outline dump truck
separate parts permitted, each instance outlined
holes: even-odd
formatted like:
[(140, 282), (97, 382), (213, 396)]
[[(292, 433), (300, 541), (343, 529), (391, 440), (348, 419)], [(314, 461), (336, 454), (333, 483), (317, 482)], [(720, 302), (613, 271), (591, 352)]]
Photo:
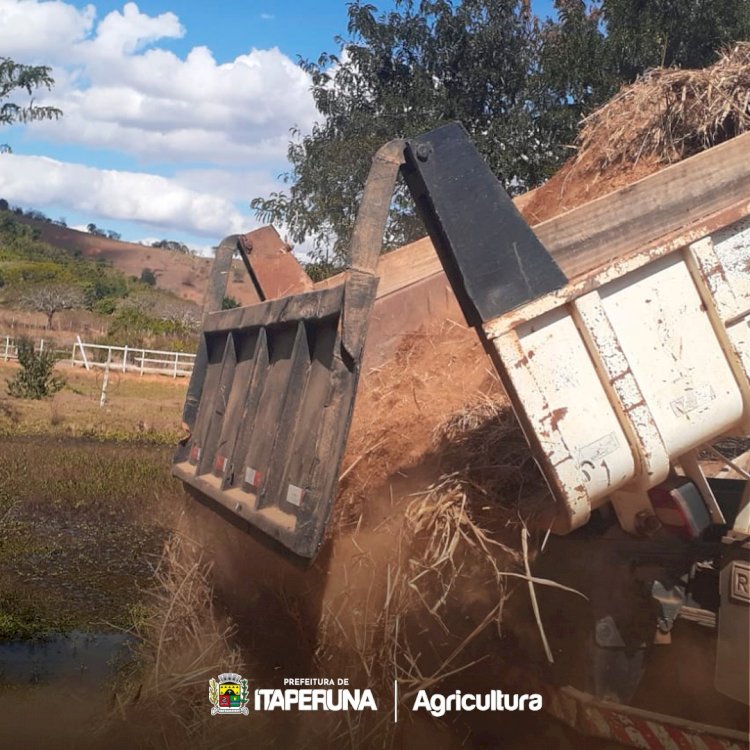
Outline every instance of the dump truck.
[[(667, 644), (678, 620), (693, 623), (715, 649), (715, 671), (708, 689), (746, 714), (750, 653), (750, 461), (741, 455), (733, 461), (714, 448), (721, 438), (742, 447), (750, 432), (750, 141), (742, 136), (658, 174), (647, 189), (624, 190), (532, 231), (457, 122), (412, 139), (390, 141), (375, 155), (355, 225), (347, 270), (334, 284), (243, 308), (219, 310), (232, 258), (238, 252), (252, 277), (252, 260), (242, 236), (227, 237), (217, 249), (197, 359), (183, 411), (187, 436), (175, 454), (173, 472), (192, 491), (297, 559), (312, 560), (326, 537), (355, 400), (369, 322), (376, 298), (382, 240), (397, 176), (404, 178), (434, 248), (433, 271), (444, 273), (468, 325), (474, 328), (498, 374), (549, 491), (538, 505), (527, 509), (527, 523), (561, 540), (562, 555), (575, 557), (585, 534), (587, 561), (576, 587), (588, 594), (594, 619), (581, 646), (578, 675), (552, 673), (538, 684), (548, 711), (582, 732), (645, 748), (747, 748), (747, 732), (629, 704), (646, 669), (651, 643)], [(704, 458), (711, 454), (730, 469), (731, 478), (711, 477)]]

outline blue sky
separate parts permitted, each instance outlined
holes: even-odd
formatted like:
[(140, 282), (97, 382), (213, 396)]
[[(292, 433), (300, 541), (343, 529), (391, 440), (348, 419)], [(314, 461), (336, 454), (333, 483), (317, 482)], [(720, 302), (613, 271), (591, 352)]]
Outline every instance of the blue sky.
[[(10, 144), (14, 154), (1, 156), (0, 195), (14, 204), (40, 209), (53, 219), (64, 217), (71, 227), (94, 223), (136, 241), (168, 237), (207, 249), (227, 234), (256, 227), (248, 200), (278, 187), (277, 176), (286, 169), (285, 151), (291, 126), (309, 130), (316, 116), (306, 75), (297, 66), (298, 56), (315, 59), (323, 51), (335, 51), (334, 36), (346, 34), (346, 1), (309, 3), (290, 0), (217, 0), (213, 2), (142, 0), (136, 4), (106, 0), (90, 3), (55, 0), (0, 0), (0, 54), (28, 64), (52, 64), (56, 85), (52, 92), (37, 94), (37, 102), (58, 105), (65, 114), (60, 121), (2, 128), (0, 142)], [(552, 0), (536, 0), (532, 6), (539, 15), (551, 12)], [(393, 4), (374, 1), (381, 10)]]

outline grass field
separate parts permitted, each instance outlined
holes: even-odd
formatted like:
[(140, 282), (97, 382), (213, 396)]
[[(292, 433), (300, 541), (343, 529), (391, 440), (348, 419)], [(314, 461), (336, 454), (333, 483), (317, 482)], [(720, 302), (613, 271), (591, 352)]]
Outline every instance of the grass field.
[(163, 376), (141, 376), (111, 371), (109, 378), (106, 406), (100, 407), (103, 372), (59, 366), (55, 369), (67, 379), (65, 388), (50, 399), (38, 401), (13, 399), (8, 396), (6, 383), (18, 370), (17, 364), (1, 362), (0, 367), (0, 436), (30, 435), (64, 437), (80, 437), (141, 443), (174, 444), (180, 437), (181, 412), (187, 385), (186, 379), (173, 379)]
[(166, 535), (166, 503), (179, 489), (169, 475), (170, 449), (162, 446), (140, 446), (54, 439), (0, 438), (0, 639), (28, 638), (71, 629), (104, 631), (129, 625), (139, 600), (141, 587), (147, 584)]
[(50, 399), (35, 402), (8, 397), (4, 382), (16, 372), (16, 365), (1, 363), (0, 368), (0, 639), (28, 638), (71, 629), (107, 630), (129, 625), (141, 598), (140, 588), (148, 583), (169, 527), (169, 515), (180, 489), (169, 473), (171, 454), (180, 434), (180, 417), (186, 382), (162, 377), (143, 377), (111, 373), (108, 404), (99, 407), (102, 374), (69, 368), (58, 368), (67, 378), (66, 388)]

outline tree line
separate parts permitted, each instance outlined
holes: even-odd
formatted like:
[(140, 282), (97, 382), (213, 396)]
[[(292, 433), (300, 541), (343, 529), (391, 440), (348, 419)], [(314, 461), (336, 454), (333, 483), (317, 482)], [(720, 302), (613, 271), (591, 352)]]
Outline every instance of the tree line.
[[(461, 120), (495, 173), (512, 194), (538, 186), (561, 166), (569, 154), (581, 118), (601, 105), (619, 88), (655, 66), (701, 68), (713, 62), (718, 51), (735, 41), (750, 39), (750, 2), (746, 0), (554, 0), (554, 18), (538, 18), (532, 11), (531, 0), (397, 0), (388, 13), (363, 0), (348, 3), (347, 37), (335, 37), (336, 52), (324, 52), (315, 60), (300, 59), (300, 65), (310, 76), (318, 119), (309, 134), (293, 128), (287, 154), (290, 168), (282, 177), (284, 189), (250, 200), (258, 218), (283, 226), (293, 244), (307, 244), (316, 276), (326, 276), (343, 266), (370, 160), (380, 145), (393, 138), (413, 136), (454, 120)], [(57, 108), (18, 103), (16, 95), (22, 89), (29, 95), (54, 84), (49, 66), (27, 66), (0, 56), (0, 125), (61, 117)], [(404, 185), (399, 185), (391, 207), (385, 245), (392, 248), (423, 235)]]
[[(378, 147), (392, 138), (413, 136), (457, 119), (463, 122), (493, 171), (512, 193), (524, 192), (544, 182), (569, 157), (580, 119), (606, 101), (619, 88), (656, 66), (703, 67), (715, 60), (717, 52), (734, 41), (750, 38), (750, 2), (741, 0), (555, 0), (555, 18), (541, 19), (532, 13), (530, 0), (396, 0), (394, 9), (386, 13), (364, 0), (355, 0), (348, 5), (348, 36), (336, 38), (337, 52), (325, 52), (316, 60), (300, 60), (300, 64), (310, 75), (318, 119), (310, 134), (293, 130), (288, 149), (289, 171), (283, 175), (284, 189), (250, 201), (259, 219), (285, 227), (291, 242), (312, 247), (312, 260), (318, 274), (333, 273), (343, 265), (370, 160)], [(425, 234), (402, 184), (393, 199), (385, 246), (395, 247)]]

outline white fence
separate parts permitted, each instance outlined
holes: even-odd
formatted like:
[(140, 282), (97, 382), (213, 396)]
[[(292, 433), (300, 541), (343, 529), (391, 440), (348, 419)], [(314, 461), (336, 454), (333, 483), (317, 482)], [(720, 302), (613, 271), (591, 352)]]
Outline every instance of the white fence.
[[(152, 350), (139, 347), (124, 347), (85, 343), (79, 337), (71, 349), (53, 349), (57, 354), (74, 366), (84, 366), (87, 370), (98, 369), (109, 369), (113, 371), (166, 375), (175, 378), (191, 375), (196, 354), (172, 351)], [(5, 361), (17, 359), (17, 349), (13, 338), (7, 336), (0, 340), (0, 357)], [(42, 339), (35, 347), (36, 351), (50, 350), (51, 344)]]
[(196, 354), (173, 351), (151, 350), (143, 348), (126, 346), (122, 347), (84, 343), (79, 339), (73, 347), (70, 361), (72, 365), (84, 366), (88, 370), (95, 368), (108, 368), (115, 371), (167, 375), (172, 377), (189, 376), (192, 372)]
[[(14, 338), (8, 336), (0, 337), (0, 360), (7, 361), (17, 359), (17, 347)], [(44, 339), (40, 339), (39, 343), (35, 343), (35, 350), (39, 352), (53, 350), (58, 356), (67, 354), (68, 349), (61, 349), (55, 348), (54, 343)]]

